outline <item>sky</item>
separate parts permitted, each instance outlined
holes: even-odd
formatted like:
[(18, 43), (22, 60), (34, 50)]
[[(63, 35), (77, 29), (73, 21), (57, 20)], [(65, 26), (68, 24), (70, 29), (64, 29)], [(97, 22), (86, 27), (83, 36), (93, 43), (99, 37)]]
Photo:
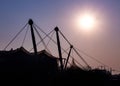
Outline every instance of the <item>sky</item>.
[[(106, 65), (110, 66), (111, 67), (116, 70), (120, 70), (120, 27), (120, 9), (120, 0), (0, 0), (0, 50), (3, 50), (4, 48), (8, 43), (25, 24), (27, 23), (30, 18), (32, 18), (35, 23), (47, 33), (48, 33), (52, 30), (57, 26), (58, 26), (61, 31), (75, 47), (89, 55), (100, 61)], [(95, 17), (97, 25), (95, 26), (93, 30), (89, 31), (85, 31), (76, 26), (76, 17), (85, 13), (91, 14)], [(90, 66), (95, 67), (101, 66), (102, 65), (92, 60), (88, 57), (81, 53), (81, 54)], [(22, 38), (24, 36), (23, 32), (22, 35), (13, 43), (13, 46), (9, 47), (8, 50), (12, 47), (15, 49), (20, 45), (21, 46), (20, 41), (21, 43), (20, 37)], [(29, 48), (31, 48), (31, 40), (27, 40), (26, 45)], [(66, 46), (64, 42), (62, 41), (64, 43), (60, 43), (64, 46)], [(28, 38), (30, 38), (29, 35)]]

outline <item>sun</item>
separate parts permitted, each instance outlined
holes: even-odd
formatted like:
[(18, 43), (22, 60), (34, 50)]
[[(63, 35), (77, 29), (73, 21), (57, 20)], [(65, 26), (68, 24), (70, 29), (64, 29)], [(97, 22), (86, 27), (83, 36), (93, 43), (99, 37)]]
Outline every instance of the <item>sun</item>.
[(84, 15), (78, 17), (77, 19), (77, 23), (79, 27), (80, 28), (84, 30), (92, 30), (94, 28), (95, 24), (95, 19), (92, 15), (88, 14), (84, 14)]
[(94, 26), (94, 22), (95, 22), (93, 17), (89, 15), (85, 15), (80, 19), (80, 23), (79, 21), (81, 27), (86, 28), (92, 28)]

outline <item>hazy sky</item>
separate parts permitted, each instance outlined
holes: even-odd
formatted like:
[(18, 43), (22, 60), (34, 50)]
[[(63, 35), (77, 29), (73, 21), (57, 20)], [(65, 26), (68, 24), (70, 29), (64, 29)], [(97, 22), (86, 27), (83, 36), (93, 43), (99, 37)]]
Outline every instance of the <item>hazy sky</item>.
[[(7, 44), (23, 26), (27, 23), (29, 18), (32, 18), (37, 25), (39, 26), (47, 33), (54, 29), (55, 26), (58, 26), (60, 29), (74, 46), (78, 48), (88, 54), (94, 57), (109, 66), (115, 69), (120, 70), (120, 0), (0, 0), (0, 47), (1, 51)], [(80, 15), (84, 13), (85, 12), (92, 14), (96, 19), (97, 24), (95, 28), (92, 31), (86, 32), (76, 27), (76, 23), (75, 18)], [(84, 58), (91, 66), (96, 67), (100, 65), (92, 60), (91, 60), (86, 56), (82, 55), (82, 52), (81, 54)], [(15, 46), (22, 45), (18, 43), (21, 41), (20, 40), (14, 42), (15, 44), (14, 48), (18, 48)], [(30, 42), (27, 42), (27, 45), (31, 46), (30, 45), (31, 40)], [(8, 48), (9, 49), (12, 47)]]

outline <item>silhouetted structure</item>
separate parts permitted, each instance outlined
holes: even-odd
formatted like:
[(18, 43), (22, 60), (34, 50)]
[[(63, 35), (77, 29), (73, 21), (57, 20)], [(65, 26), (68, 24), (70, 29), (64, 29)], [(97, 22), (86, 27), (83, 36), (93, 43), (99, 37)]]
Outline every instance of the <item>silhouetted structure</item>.
[[(33, 25), (33, 21), (30, 19), (28, 22), (31, 28), (31, 33), (33, 45), (34, 52), (32, 53), (28, 52), (24, 47), (20, 47), (20, 48), (14, 50), (12, 49), (8, 51), (9, 50), (5, 51), (7, 50), (0, 51), (0, 80), (1, 78), (0, 84), (8, 85), (8, 84), (13, 86), (14, 85), (19, 85), (21, 86), (26, 85), (41, 86), (39, 85), (48, 86), (63, 86), (74, 85), (95, 86), (118, 86), (120, 85), (119, 80), (120, 82), (120, 75), (115, 75), (113, 76), (110, 71), (99, 69), (91, 69), (91, 68), (87, 62), (82, 57), (61, 32), (62, 31), (59, 31), (58, 27), (55, 28), (57, 41), (58, 48), (59, 58), (56, 57), (50, 54), (45, 50), (43, 50), (39, 52), (37, 51), (37, 47), (34, 32), (34, 28), (38, 34), (39, 37), (40, 35), (36, 29)], [(77, 66), (73, 58), (72, 63), (73, 64), (69, 67), (67, 67), (68, 62), (71, 52), (72, 48), (76, 53), (86, 65), (88, 69), (84, 69)], [(67, 59), (63, 64), (63, 60), (61, 50), (62, 49), (60, 45), (59, 32), (63, 37), (66, 40), (70, 46), (70, 49), (67, 58)], [(23, 29), (13, 38), (13, 40), (9, 42), (7, 46), (6, 45), (5, 50), (12, 42)], [(48, 34), (44, 34), (47, 36), (48, 36)], [(54, 40), (51, 41), (55, 42)], [(42, 41), (44, 40), (42, 39), (41, 39)], [(44, 45), (46, 44), (44, 43), (43, 43)], [(60, 62), (60, 67), (59, 65)]]
[[(37, 55), (34, 55), (34, 53), (31, 53), (26, 50), (22, 47), (15, 50), (5, 51), (0, 51), (0, 69), (3, 69), (0, 71), (33, 71), (33, 68), (37, 68), (36, 67), (41, 71), (45, 71), (50, 72), (57, 71), (58, 69), (58, 59), (50, 54), (44, 50), (43, 50), (39, 52), (37, 52)], [(38, 59), (38, 61), (37, 61), (38, 63), (36, 63), (36, 59)]]

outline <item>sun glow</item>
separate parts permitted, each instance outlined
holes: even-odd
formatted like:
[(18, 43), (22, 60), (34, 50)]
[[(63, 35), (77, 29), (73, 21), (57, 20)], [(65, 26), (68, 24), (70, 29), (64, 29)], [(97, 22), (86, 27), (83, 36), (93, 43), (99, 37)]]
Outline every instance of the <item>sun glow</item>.
[(94, 16), (93, 16), (89, 14), (84, 14), (86, 15), (82, 15), (77, 18), (77, 25), (80, 29), (85, 30), (89, 31), (88, 30), (90, 31), (91, 30), (95, 27), (95, 22), (96, 24), (95, 20)]

